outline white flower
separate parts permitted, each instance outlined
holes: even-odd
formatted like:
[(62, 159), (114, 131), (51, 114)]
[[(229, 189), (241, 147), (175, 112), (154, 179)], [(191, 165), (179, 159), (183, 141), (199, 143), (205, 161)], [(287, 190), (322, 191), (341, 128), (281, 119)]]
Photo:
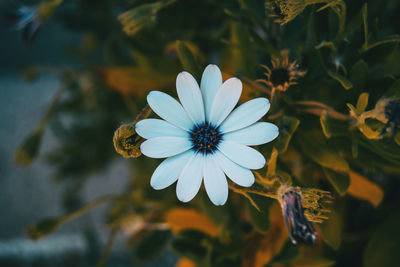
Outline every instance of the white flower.
[(192, 200), (199, 190), (204, 176), (204, 186), (209, 197), (215, 205), (224, 205), (228, 197), (228, 185), (225, 175), (238, 185), (245, 187), (251, 186), (255, 180), (251, 169), (261, 169), (267, 162), (262, 154), (249, 146), (254, 145), (260, 145), (271, 141), (277, 137), (279, 133), (278, 127), (271, 123), (257, 121), (265, 115), (269, 109), (271, 103), (265, 98), (256, 98), (241, 105), (232, 112), (240, 97), (242, 89), (242, 82), (236, 78), (231, 78), (222, 83), (222, 75), (217, 65), (208, 65), (204, 71), (201, 81), (201, 89), (191, 74), (182, 71), (177, 77), (176, 84), (178, 96), (181, 104), (169, 95), (158, 91), (153, 91), (148, 94), (147, 100), (152, 110), (164, 120), (156, 119), (147, 119), (140, 121), (136, 124), (136, 132), (144, 138), (148, 139), (140, 147), (142, 154), (152, 158), (167, 158), (155, 169), (150, 182), (152, 187), (158, 190), (166, 188), (178, 180), (176, 190), (177, 196), (180, 201), (185, 202)]

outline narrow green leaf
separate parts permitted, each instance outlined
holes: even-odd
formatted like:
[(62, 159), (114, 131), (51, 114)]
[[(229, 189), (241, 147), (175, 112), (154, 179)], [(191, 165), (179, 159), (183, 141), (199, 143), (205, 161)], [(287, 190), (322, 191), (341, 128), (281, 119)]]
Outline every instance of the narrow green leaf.
[(330, 42), (324, 41), (322, 42), (316, 46), (315, 45), (315, 49), (328, 48), (329, 48), (333, 51), (336, 51), (336, 48), (333, 42)]
[(267, 163), (267, 176), (271, 176), (275, 174), (276, 172), (276, 166), (278, 154), (278, 152), (275, 147), (274, 147), (272, 151), (271, 155)]
[(342, 221), (340, 216), (336, 211), (329, 214), (329, 218), (319, 225), (320, 231), (322, 235), (322, 237), (326, 244), (327, 244), (335, 250), (339, 248), (342, 240)]
[(156, 230), (147, 234), (140, 242), (136, 247), (135, 254), (136, 258), (142, 261), (152, 260), (153, 259), (160, 255), (162, 251), (166, 246), (171, 236), (170, 231), (160, 230)]
[(270, 224), (269, 213), (269, 209), (274, 200), (261, 196), (253, 194), (249, 195), (261, 210), (259, 212), (248, 200), (247, 203), (247, 210), (251, 221), (254, 227), (259, 231), (265, 233), (268, 231)]
[(363, 60), (361, 59), (354, 64), (350, 70), (349, 76), (349, 80), (353, 83), (353, 85), (357, 88), (363, 89), (365, 86), (367, 82), (368, 78), (368, 67), (367, 63)]
[(324, 173), (326, 177), (328, 180), (339, 194), (342, 195), (346, 194), (348, 188), (350, 184), (350, 178), (348, 174), (343, 174), (336, 172), (333, 171), (326, 168), (323, 168)]
[(328, 75), (332, 78), (336, 80), (341, 84), (344, 89), (348, 90), (352, 88), (353, 86), (352, 82), (349, 80), (344, 76), (335, 72), (328, 70)]
[(171, 248), (174, 252), (183, 257), (186, 257), (198, 263), (202, 262), (206, 259), (209, 250), (208, 246), (212, 246), (212, 239), (206, 234), (202, 232), (194, 230), (184, 230), (179, 232), (177, 236), (173, 239), (171, 244)]
[(387, 219), (381, 226), (379, 226), (371, 236), (365, 248), (363, 255), (363, 267), (373, 267), (377, 266), (394, 267), (399, 266), (398, 254), (400, 250), (400, 233), (399, 229), (400, 221), (400, 210), (393, 212), (394, 214)]
[(322, 130), (326, 138), (330, 138), (332, 136), (331, 131), (331, 129), (328, 123), (327, 114), (326, 110), (324, 110), (321, 114), (320, 118), (320, 122)]
[(124, 32), (128, 35), (134, 35), (138, 32), (144, 27), (149, 25), (155, 20), (157, 12), (161, 9), (175, 2), (177, 0), (170, 0), (168, 1), (161, 1), (153, 3), (140, 5), (140, 6), (133, 8), (119, 15), (118, 18), (121, 23), (123, 27)]
[(300, 123), (300, 122), (301, 121), (294, 117), (284, 116), (282, 120), (282, 122), (279, 128), (280, 132), (277, 141), (276, 147), (279, 153), (282, 153), (286, 151), (288, 147), (290, 141), (293, 135)]
[(328, 145), (321, 135), (314, 134), (303, 134), (300, 138), (301, 142), (299, 142), (302, 148), (304, 153), (317, 163), (322, 166), (336, 171), (343, 172), (348, 172), (349, 166), (347, 162), (343, 157), (339, 156), (335, 149)]
[(177, 49), (179, 58), (182, 65), (184, 69), (194, 75), (197, 80), (199, 80), (201, 76), (202, 71), (200, 65), (197, 60), (195, 56), (190, 49), (186, 42), (182, 41), (177, 41), (176, 46), (177, 44)]
[(291, 241), (288, 240), (285, 244), (281, 250), (266, 266), (267, 267), (274, 266), (274, 264), (279, 263), (288, 263), (290, 262), (298, 256), (299, 252), (299, 246), (294, 245)]

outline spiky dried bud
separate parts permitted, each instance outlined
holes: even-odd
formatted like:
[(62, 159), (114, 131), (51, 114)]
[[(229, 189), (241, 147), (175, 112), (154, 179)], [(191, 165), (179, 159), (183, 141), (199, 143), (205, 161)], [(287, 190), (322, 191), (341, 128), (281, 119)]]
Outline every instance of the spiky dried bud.
[(282, 185), (278, 190), (278, 199), (281, 204), (282, 211), (289, 237), (294, 245), (300, 242), (308, 244), (312, 244), (316, 242), (317, 238), (317, 232), (310, 221), (320, 222), (326, 218), (322, 213), (327, 212), (319, 202), (326, 200), (329, 193), (321, 190), (304, 189), (304, 196), (300, 187), (294, 187), (286, 185)]

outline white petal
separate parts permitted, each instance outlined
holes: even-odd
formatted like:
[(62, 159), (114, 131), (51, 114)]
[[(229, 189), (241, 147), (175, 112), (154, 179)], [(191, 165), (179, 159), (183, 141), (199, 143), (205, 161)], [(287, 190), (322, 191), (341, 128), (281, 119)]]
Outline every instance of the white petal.
[(153, 174), (151, 178), (150, 183), (153, 188), (157, 190), (163, 189), (169, 186), (177, 180), (184, 167), (185, 167), (193, 153), (191, 150), (169, 158), (163, 161), (156, 169)]
[(240, 97), (242, 90), (242, 84), (240, 80), (236, 78), (230, 78), (222, 84), (217, 93), (214, 99), (211, 110), (209, 120), (215, 127), (219, 126), (222, 122), (229, 114), (233, 109), (237, 103)]
[(193, 127), (193, 123), (190, 119), (181, 105), (173, 98), (167, 94), (159, 91), (151, 91), (147, 97), (147, 101), (152, 110), (159, 116), (165, 120), (176, 126), (188, 131)]
[(275, 139), (279, 134), (279, 130), (277, 126), (271, 123), (265, 122), (259, 122), (239, 130), (224, 134), (224, 140), (231, 141), (246, 145), (259, 145), (267, 143)]
[(211, 201), (217, 206), (224, 205), (227, 200), (228, 196), (228, 184), (225, 176), (223, 172), (219, 166), (215, 161), (216, 157), (209, 155), (205, 157), (204, 168), (204, 183), (206, 191)]
[(174, 137), (156, 137), (147, 140), (141, 144), (140, 149), (143, 154), (149, 157), (154, 158), (164, 158), (173, 156), (186, 151), (192, 148), (192, 143), (188, 138)]
[(195, 124), (202, 124), (205, 120), (204, 107), (202, 95), (199, 87), (197, 82), (191, 74), (187, 72), (182, 72), (177, 76), (176, 85), (178, 96), (184, 108), (189, 116)]
[(235, 163), (229, 159), (223, 154), (220, 152), (218, 150), (215, 154), (216, 158), (216, 161), (227, 176), (235, 183), (241, 186), (245, 187), (249, 187), (254, 184), (255, 179), (254, 175), (250, 170), (239, 165)]
[(138, 122), (135, 127), (135, 131), (142, 137), (146, 139), (157, 137), (167, 136), (174, 137), (180, 137), (189, 138), (189, 133), (163, 120), (155, 119), (146, 119)]
[(176, 189), (177, 197), (180, 201), (185, 202), (192, 200), (199, 190), (200, 188), (203, 176), (203, 170), (204, 158), (202, 154), (198, 153), (193, 155), (181, 173), (180, 177), (178, 179), (177, 185)]
[(268, 111), (270, 107), (269, 99), (264, 98), (257, 98), (252, 100), (248, 101), (241, 105), (232, 112), (221, 125), (220, 128), (223, 133), (234, 131), (248, 126), (254, 123), (263, 117)]
[(265, 166), (266, 161), (264, 157), (261, 153), (254, 149), (244, 145), (237, 143), (229, 141), (223, 141), (218, 145), (218, 149), (226, 156), (231, 160), (236, 163), (246, 168), (251, 169), (259, 169)]
[(211, 64), (206, 67), (206, 68), (203, 73), (201, 80), (201, 91), (202, 91), (205, 110), (206, 119), (209, 120), (209, 117), (211, 110), (212, 105), (216, 94), (218, 90), (222, 84), (222, 77), (220, 69), (215, 65)]

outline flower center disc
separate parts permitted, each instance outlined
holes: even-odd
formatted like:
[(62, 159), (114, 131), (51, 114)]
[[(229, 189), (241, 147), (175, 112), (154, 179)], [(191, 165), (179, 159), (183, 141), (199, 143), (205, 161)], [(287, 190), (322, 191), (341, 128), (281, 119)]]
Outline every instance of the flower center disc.
[(206, 154), (212, 153), (216, 150), (218, 145), (222, 138), (222, 135), (217, 128), (207, 122), (199, 125), (195, 125), (193, 129), (191, 130), (190, 135), (191, 140), (193, 145), (193, 149), (197, 152), (200, 152)]
[(271, 75), (271, 81), (274, 86), (282, 85), (286, 82), (289, 82), (289, 73), (287, 69), (281, 68), (277, 68), (279, 69), (273, 69)]

